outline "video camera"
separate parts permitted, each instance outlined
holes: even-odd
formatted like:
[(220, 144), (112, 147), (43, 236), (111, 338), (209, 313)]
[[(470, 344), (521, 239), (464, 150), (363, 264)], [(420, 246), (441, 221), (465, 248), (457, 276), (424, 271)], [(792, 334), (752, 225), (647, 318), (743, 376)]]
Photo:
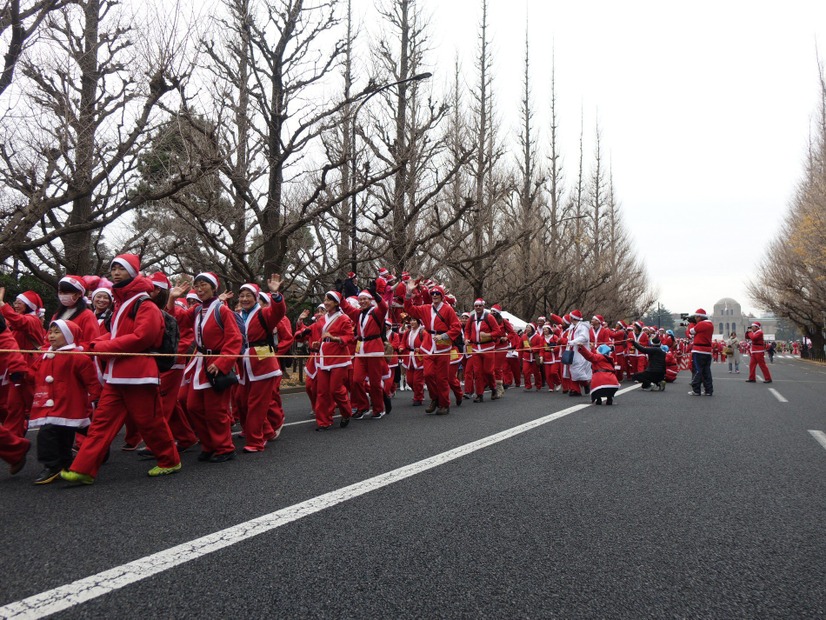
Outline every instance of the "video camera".
[(687, 313), (680, 313), (680, 319), (679, 326), (686, 327), (690, 324), (695, 324), (696, 320), (693, 316)]

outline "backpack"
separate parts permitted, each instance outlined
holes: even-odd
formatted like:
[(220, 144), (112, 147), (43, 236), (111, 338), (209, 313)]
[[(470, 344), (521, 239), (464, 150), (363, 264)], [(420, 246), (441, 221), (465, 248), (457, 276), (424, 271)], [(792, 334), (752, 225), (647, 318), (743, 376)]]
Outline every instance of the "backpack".
[[(177, 354), (180, 336), (178, 324), (175, 318), (162, 309), (161, 310), (164, 321), (164, 329), (162, 341), (159, 348), (150, 348), (148, 352), (164, 354), (164, 355), (154, 357), (159, 372), (164, 372), (170, 370), (174, 365), (176, 361), (176, 357), (171, 354)], [(129, 313), (130, 318), (134, 320), (141, 304), (146, 298), (140, 298), (134, 303), (132, 308)]]
[[(237, 313), (231, 310), (231, 313), (237, 325), (242, 337), (242, 350), (246, 350), (248, 347), (248, 342), (246, 326), (243, 318)], [(215, 320), (219, 328), (223, 330), (224, 326), (221, 318), (220, 309), (221, 305), (216, 305), (214, 312), (213, 312)]]

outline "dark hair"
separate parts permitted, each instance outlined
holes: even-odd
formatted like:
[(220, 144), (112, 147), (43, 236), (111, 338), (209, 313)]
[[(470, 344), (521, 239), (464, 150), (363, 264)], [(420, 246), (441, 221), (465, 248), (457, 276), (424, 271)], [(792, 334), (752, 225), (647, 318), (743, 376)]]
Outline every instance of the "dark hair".
[(158, 292), (157, 296), (152, 300), (160, 309), (165, 310), (169, 299), (169, 290), (159, 287), (154, 287)]
[(80, 293), (82, 298), (83, 293), (74, 286), (68, 282), (59, 282), (57, 290), (61, 293)]

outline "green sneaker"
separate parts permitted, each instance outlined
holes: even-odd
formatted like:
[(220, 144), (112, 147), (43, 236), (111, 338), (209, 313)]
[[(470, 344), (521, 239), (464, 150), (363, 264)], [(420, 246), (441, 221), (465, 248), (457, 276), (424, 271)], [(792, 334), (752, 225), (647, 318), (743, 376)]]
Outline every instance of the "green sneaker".
[(180, 471), (182, 466), (180, 462), (172, 467), (165, 468), (158, 466), (154, 467), (147, 472), (150, 477), (155, 477), (165, 475), (169, 475)]
[(95, 479), (90, 475), (68, 470), (63, 470), (59, 473), (62, 479), (68, 482), (89, 485), (93, 484)]

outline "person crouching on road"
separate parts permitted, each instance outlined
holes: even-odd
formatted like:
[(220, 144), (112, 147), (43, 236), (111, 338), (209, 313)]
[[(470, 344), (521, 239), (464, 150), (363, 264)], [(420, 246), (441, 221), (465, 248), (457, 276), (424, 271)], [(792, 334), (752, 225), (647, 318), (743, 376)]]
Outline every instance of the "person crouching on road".
[(613, 405), (613, 398), (620, 386), (615, 371), (615, 362), (611, 354), (611, 347), (606, 344), (600, 344), (595, 352), (591, 351), (584, 347), (579, 347), (578, 351), (583, 358), (592, 364), (592, 376), (590, 384), (590, 390), (591, 402), (597, 405), (602, 405), (602, 398), (606, 397), (606, 405)]
[(106, 364), (104, 375), (104, 386), (88, 433), (70, 469), (61, 472), (62, 479), (75, 483), (92, 484), (102, 463), (108, 454), (110, 445), (128, 417), (132, 421), (159, 463), (147, 473), (152, 477), (175, 473), (181, 469), (180, 459), (171, 433), (162, 412), (160, 398), (158, 366), (151, 355), (128, 356), (108, 356), (109, 353), (144, 353), (161, 345), (164, 333), (164, 318), (159, 308), (151, 302), (145, 303), (153, 287), (152, 281), (140, 274), (140, 259), (135, 254), (121, 254), (112, 261), (110, 269), (115, 305), (110, 332), (93, 340), (89, 346)]
[(83, 350), (74, 343), (81, 337), (80, 327), (69, 321), (57, 320), (52, 323), (47, 333), (47, 338), (51, 346), (34, 365), (35, 385), (29, 428), (40, 428), (37, 437), (37, 458), (43, 465), (43, 469), (33, 483), (41, 486), (50, 483), (59, 477), (61, 470), (70, 468), (73, 458), (72, 451), (76, 430), (88, 427), (90, 423), (88, 406), (99, 399), (102, 388), (92, 356), (77, 354), (56, 354), (55, 351), (74, 351)]
[(646, 369), (633, 375), (634, 382), (642, 383), (641, 389), (647, 391), (654, 391), (655, 387), (651, 384), (656, 384), (658, 391), (664, 391), (665, 387), (666, 365), (666, 353), (662, 350), (659, 339), (656, 335), (651, 341), (652, 347), (644, 346), (635, 340), (631, 342), (633, 347), (643, 354), (648, 356), (648, 363)]

